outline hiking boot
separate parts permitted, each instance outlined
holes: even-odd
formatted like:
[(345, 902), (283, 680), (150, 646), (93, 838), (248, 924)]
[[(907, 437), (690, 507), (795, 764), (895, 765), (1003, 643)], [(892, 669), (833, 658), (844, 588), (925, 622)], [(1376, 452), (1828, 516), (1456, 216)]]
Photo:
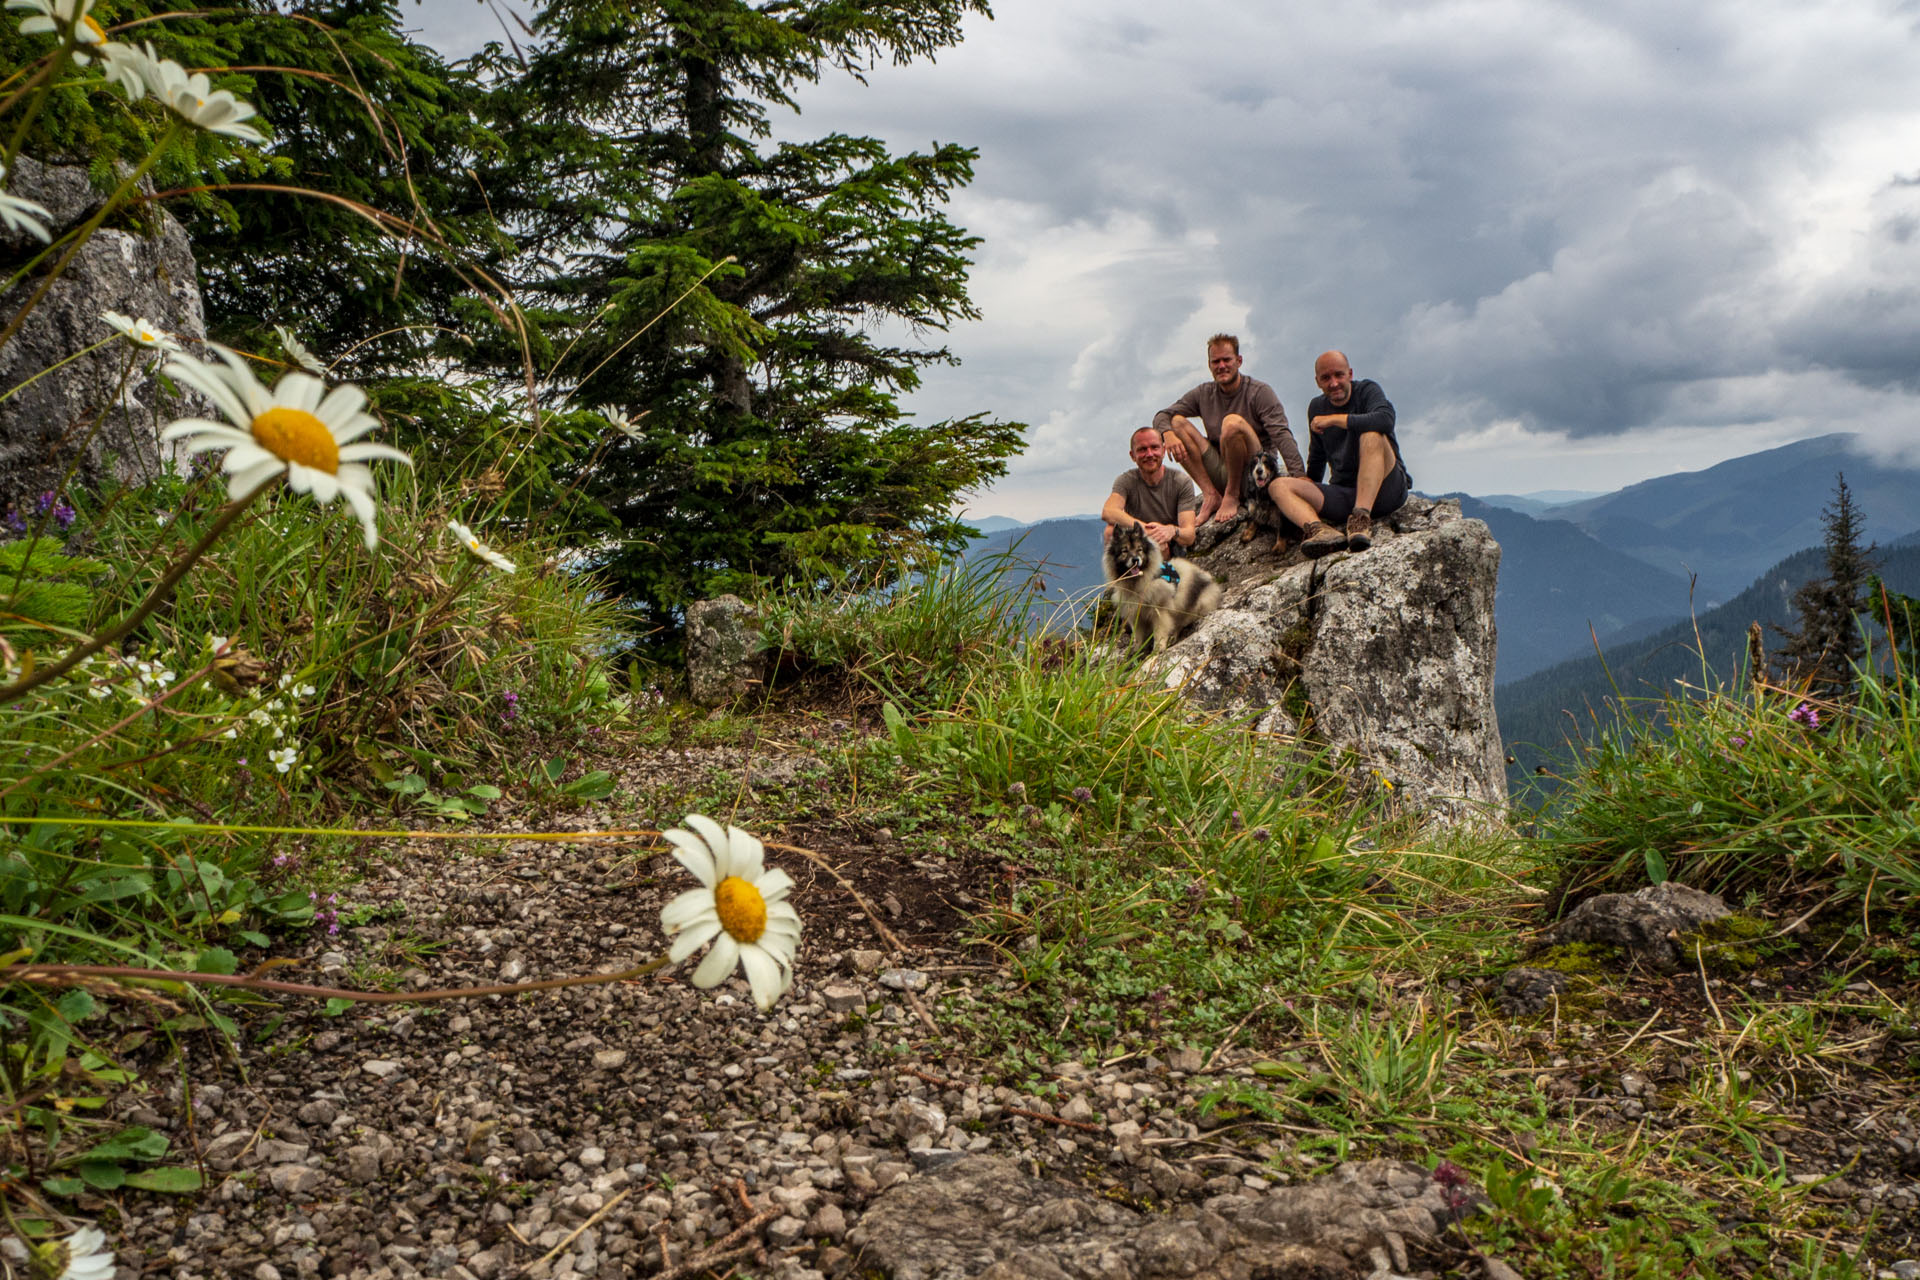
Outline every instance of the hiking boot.
[(1304, 539), (1301, 545), (1301, 550), (1308, 559), (1317, 559), (1346, 549), (1348, 545), (1347, 535), (1316, 519), (1306, 526)]
[(1370, 511), (1356, 509), (1350, 516), (1346, 523), (1346, 549), (1353, 552), (1366, 551), (1372, 544), (1371, 534), (1372, 524)]

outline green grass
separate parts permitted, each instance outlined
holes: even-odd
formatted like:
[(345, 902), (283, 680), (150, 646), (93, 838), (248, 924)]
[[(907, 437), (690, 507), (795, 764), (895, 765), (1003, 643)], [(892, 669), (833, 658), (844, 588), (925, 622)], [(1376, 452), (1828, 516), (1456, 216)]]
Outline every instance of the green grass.
[(1568, 886), (1578, 891), (1625, 889), (1666, 878), (1740, 900), (1766, 900), (1808, 890), (1880, 906), (1912, 897), (1920, 880), (1920, 687), (1911, 678), (1866, 670), (1853, 704), (1812, 701), (1771, 688), (1687, 699), (1675, 694), (1654, 705), (1635, 705), (1579, 759), (1565, 789), (1540, 818), (1540, 838), (1553, 848)]

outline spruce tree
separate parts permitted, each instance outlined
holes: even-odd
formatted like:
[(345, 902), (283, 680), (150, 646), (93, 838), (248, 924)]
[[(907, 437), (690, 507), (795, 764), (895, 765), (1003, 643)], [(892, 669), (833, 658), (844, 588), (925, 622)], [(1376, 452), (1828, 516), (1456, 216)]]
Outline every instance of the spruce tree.
[[(926, 549), (957, 549), (968, 530), (951, 514), (955, 497), (1000, 475), (1020, 444), (1021, 426), (976, 416), (919, 426), (898, 403), (927, 367), (953, 357), (916, 339), (977, 315), (965, 285), (974, 239), (946, 218), (945, 200), (970, 179), (974, 151), (951, 143), (897, 156), (878, 140), (836, 134), (810, 142), (773, 141), (770, 112), (796, 107), (796, 91), (826, 70), (857, 76), (879, 58), (904, 63), (957, 43), (964, 16), (987, 11), (983, 0), (650, 0), (554, 0), (536, 21), (536, 43), (526, 58), (496, 47), (480, 64), (494, 82), (492, 126), (504, 144), (484, 183), (495, 210), (520, 242), (519, 257), (501, 265), (541, 331), (547, 407), (609, 405), (636, 418), (635, 428), (574, 469), (580, 489), (618, 530), (603, 563), (618, 586), (654, 620), (669, 623), (697, 597), (775, 577), (817, 581)], [(505, 369), (517, 354), (503, 344), (493, 353)]]
[(1867, 607), (1867, 588), (1874, 569), (1871, 546), (1861, 547), (1864, 520), (1841, 473), (1837, 474), (1833, 501), (1822, 510), (1826, 576), (1806, 582), (1794, 593), (1793, 608), (1801, 623), (1796, 631), (1782, 633), (1787, 639), (1777, 656), (1785, 679), (1830, 697), (1845, 697), (1854, 690), (1855, 666), (1865, 653), (1859, 619)]

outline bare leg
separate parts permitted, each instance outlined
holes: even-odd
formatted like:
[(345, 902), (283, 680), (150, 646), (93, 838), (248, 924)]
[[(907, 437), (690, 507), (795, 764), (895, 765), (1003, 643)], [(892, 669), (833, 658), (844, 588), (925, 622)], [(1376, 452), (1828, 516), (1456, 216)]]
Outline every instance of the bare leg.
[(1183, 468), (1194, 481), (1203, 498), (1197, 517), (1197, 525), (1206, 525), (1221, 502), (1222, 497), (1208, 472), (1203, 458), (1209, 447), (1205, 436), (1195, 428), (1187, 418), (1175, 416), (1170, 429), (1163, 433), (1163, 444), (1170, 456), (1176, 456)]
[(1317, 519), (1326, 497), (1314, 482), (1299, 477), (1279, 477), (1270, 483), (1268, 493), (1284, 517), (1303, 529)]
[(1213, 518), (1223, 523), (1237, 517), (1240, 497), (1239, 491), (1248, 461), (1258, 449), (1260, 442), (1251, 425), (1241, 416), (1232, 413), (1223, 420), (1222, 429), (1221, 452), (1227, 484)]
[(1384, 435), (1377, 432), (1366, 432), (1359, 435), (1360, 461), (1356, 477), (1355, 509), (1370, 512), (1381, 486), (1397, 460), (1394, 450)]

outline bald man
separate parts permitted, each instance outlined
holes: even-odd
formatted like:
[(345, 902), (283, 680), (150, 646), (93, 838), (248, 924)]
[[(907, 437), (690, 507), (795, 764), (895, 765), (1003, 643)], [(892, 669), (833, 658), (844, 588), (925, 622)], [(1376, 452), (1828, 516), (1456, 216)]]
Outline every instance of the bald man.
[[(1343, 550), (1358, 552), (1370, 548), (1373, 518), (1389, 515), (1403, 504), (1411, 487), (1395, 435), (1395, 410), (1376, 382), (1354, 379), (1347, 355), (1331, 349), (1316, 358), (1314, 374), (1321, 393), (1309, 405), (1310, 448), (1305, 477), (1278, 477), (1268, 491), (1283, 515), (1306, 531), (1301, 551), (1311, 559)], [(1320, 482), (1330, 469), (1330, 483)]]

